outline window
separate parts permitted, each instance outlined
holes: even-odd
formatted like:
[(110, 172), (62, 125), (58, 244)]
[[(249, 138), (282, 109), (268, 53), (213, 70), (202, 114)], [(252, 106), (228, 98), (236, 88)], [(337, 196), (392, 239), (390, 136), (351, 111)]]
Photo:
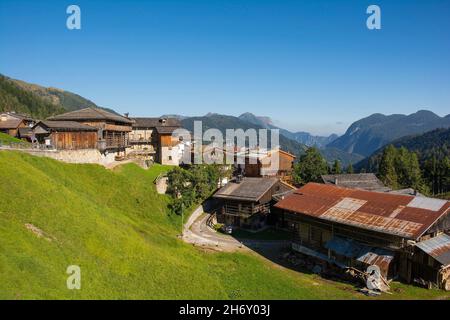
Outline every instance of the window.
[(172, 156), (168, 156), (168, 160), (171, 161), (172, 160)]

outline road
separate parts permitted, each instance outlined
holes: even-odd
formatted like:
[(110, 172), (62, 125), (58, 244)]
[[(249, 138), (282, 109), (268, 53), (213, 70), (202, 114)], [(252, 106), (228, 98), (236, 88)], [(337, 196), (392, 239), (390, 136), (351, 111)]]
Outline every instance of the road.
[(283, 240), (259, 240), (237, 239), (229, 235), (222, 234), (212, 229), (206, 224), (209, 217), (209, 213), (205, 213), (203, 208), (208, 206), (207, 205), (203, 207), (201, 206), (196, 209), (185, 224), (183, 234), (183, 240), (194, 245), (208, 248), (220, 251), (225, 251), (229, 252), (236, 251), (254, 251), (264, 255), (269, 254), (278, 254), (282, 249), (288, 245), (288, 242)]

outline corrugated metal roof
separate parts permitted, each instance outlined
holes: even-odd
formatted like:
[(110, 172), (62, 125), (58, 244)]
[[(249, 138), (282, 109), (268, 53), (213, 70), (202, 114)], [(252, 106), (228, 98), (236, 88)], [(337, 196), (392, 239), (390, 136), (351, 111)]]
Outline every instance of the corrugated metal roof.
[(389, 267), (389, 265), (394, 258), (393, 252), (380, 248), (374, 248), (360, 243), (351, 239), (346, 239), (339, 237), (335, 236), (325, 244), (326, 248), (331, 250), (338, 254), (346, 257), (353, 258), (363, 263), (370, 265), (375, 265), (379, 266), (382, 271), (387, 274)]
[(450, 264), (450, 235), (442, 234), (436, 237), (417, 243), (416, 246), (431, 256), (439, 262), (445, 266)]
[(415, 198), (414, 196), (393, 194), (387, 193), (345, 188), (332, 185), (309, 183), (274, 205), (278, 208), (293, 212), (360, 228), (403, 237), (416, 240), (441, 217), (449, 211), (450, 205), (448, 201), (436, 211), (413, 206), (408, 206)]

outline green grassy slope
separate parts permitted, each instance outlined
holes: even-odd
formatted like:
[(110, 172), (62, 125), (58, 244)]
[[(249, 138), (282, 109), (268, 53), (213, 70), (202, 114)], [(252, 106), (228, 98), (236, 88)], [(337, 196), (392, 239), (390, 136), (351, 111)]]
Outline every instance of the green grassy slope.
[[(168, 214), (166, 207), (168, 198), (156, 194), (152, 181), (161, 172), (168, 169), (158, 165), (146, 171), (130, 163), (111, 172), (98, 165), (65, 164), (50, 159), (34, 157), (18, 152), (0, 151), (0, 299), (39, 299), (46, 298), (69, 299), (129, 299), (133, 298), (152, 299), (204, 299), (251, 298), (255, 299), (278, 298), (363, 298), (351, 286), (324, 280), (317, 276), (297, 273), (277, 267), (254, 255), (238, 253), (207, 253), (182, 242), (176, 237), (180, 229), (180, 217)], [(81, 269), (81, 290), (68, 290), (66, 286), (66, 268), (70, 265), (79, 265)], [(403, 293), (395, 297), (430, 297), (443, 296), (444, 292), (419, 289), (408, 290), (406, 286), (399, 286)], [(24, 224), (31, 224), (42, 230), (51, 241), (37, 235), (26, 228)]]
[(13, 143), (23, 143), (25, 142), (21, 140), (4, 133), (1, 133), (0, 131), (0, 143), (6, 143), (4, 144)]

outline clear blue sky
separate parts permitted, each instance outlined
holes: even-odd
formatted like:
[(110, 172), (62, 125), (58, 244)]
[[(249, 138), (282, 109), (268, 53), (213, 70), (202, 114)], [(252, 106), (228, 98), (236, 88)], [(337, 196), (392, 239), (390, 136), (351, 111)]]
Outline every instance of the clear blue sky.
[[(213, 112), (235, 115), (247, 111), (272, 117), (285, 127), (323, 134), (334, 132), (342, 133), (352, 121), (374, 113), (411, 113), (421, 109), (430, 109), (441, 116), (450, 113), (450, 0), (394, 1), (357, 0), (353, 1), (247, 1), (243, 0), (165, 1), (45, 1), (0, 0), (0, 72), (8, 76), (43, 85), (57, 87), (77, 93), (103, 106), (140, 116), (156, 116), (166, 113), (197, 115)], [(382, 9), (382, 30), (370, 32), (366, 27), (366, 7), (377, 3)], [(80, 5), (82, 14), (82, 29), (71, 31), (66, 28), (66, 7), (71, 4)]]

